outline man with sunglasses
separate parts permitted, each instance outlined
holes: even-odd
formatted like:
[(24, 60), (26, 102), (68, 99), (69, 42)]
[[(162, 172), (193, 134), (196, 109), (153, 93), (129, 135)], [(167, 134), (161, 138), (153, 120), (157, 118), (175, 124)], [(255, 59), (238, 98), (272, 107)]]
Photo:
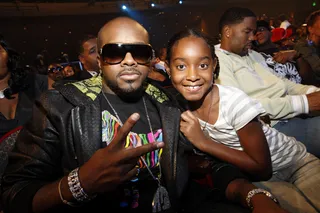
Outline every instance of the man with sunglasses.
[(63, 79), (63, 68), (60, 64), (54, 63), (53, 63), (48, 66), (48, 88), (53, 90), (55, 82), (57, 82)]
[(215, 203), (213, 199), (205, 203), (206, 198), (224, 196), (245, 206), (254, 207), (254, 212), (285, 212), (274, 202), (271, 194), (264, 191), (257, 191), (236, 168), (227, 164), (210, 161), (202, 156), (198, 156), (199, 163), (210, 162), (206, 169), (212, 175), (215, 189), (213, 194), (207, 187), (203, 187), (189, 179), (187, 153), (193, 152), (193, 148), (179, 133), (180, 112), (172, 103), (168, 95), (160, 88), (144, 83), (150, 68), (150, 64), (153, 54), (147, 31), (138, 23), (130, 18), (120, 17), (110, 21), (99, 31), (98, 44), (99, 50), (98, 63), (103, 75), (83, 81), (60, 86), (56, 90), (45, 93), (36, 105), (34, 117), (20, 134), (4, 176), (2, 200), (6, 212), (152, 212), (212, 212), (247, 212), (247, 209), (228, 203)]

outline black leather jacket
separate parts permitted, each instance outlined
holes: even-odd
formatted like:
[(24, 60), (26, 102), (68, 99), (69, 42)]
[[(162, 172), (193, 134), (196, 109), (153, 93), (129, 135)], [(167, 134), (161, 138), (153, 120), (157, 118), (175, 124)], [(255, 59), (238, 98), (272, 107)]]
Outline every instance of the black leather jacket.
[[(37, 191), (44, 185), (57, 180), (75, 168), (84, 164), (102, 146), (101, 123), (101, 114), (99, 98), (101, 91), (101, 77), (95, 77), (87, 80), (59, 87), (55, 90), (48, 91), (36, 102), (32, 119), (19, 134), (14, 151), (9, 158), (9, 163), (3, 178), (3, 192), (2, 199), (5, 212), (31, 212), (31, 205), (33, 197)], [(185, 152), (192, 149), (189, 143), (185, 142), (182, 138), (179, 131), (180, 115), (179, 109), (175, 107), (163, 92), (155, 87), (149, 85), (147, 91), (159, 111), (162, 124), (164, 141), (166, 145), (163, 151), (161, 162), (164, 182), (169, 193), (173, 207), (179, 208), (179, 199), (185, 190), (189, 177), (187, 157)], [(226, 180), (230, 181), (236, 177), (222, 175), (219, 185), (223, 191), (227, 184)], [(74, 211), (67, 206), (62, 204), (62, 211), (68, 209), (68, 213)], [(222, 167), (227, 164), (222, 164), (216, 167), (215, 171), (223, 171)], [(95, 212), (92, 206), (88, 204), (90, 212)], [(75, 212), (79, 212), (79, 208), (76, 208)], [(83, 206), (81, 210), (87, 209)]]

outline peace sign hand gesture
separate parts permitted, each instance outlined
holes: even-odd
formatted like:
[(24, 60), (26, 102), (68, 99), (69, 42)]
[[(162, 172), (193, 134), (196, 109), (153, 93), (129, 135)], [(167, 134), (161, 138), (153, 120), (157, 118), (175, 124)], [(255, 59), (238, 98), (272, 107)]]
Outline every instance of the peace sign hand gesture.
[(105, 192), (114, 190), (119, 185), (125, 181), (132, 179), (137, 173), (137, 167), (136, 167), (139, 157), (147, 153), (158, 149), (164, 147), (164, 142), (159, 142), (151, 143), (134, 148), (132, 147), (125, 148), (124, 146), (126, 138), (133, 127), (141, 116), (137, 113), (134, 113), (129, 117), (121, 128), (116, 136), (107, 147), (98, 150), (94, 154), (79, 170), (79, 176), (81, 184), (87, 194), (92, 194)]

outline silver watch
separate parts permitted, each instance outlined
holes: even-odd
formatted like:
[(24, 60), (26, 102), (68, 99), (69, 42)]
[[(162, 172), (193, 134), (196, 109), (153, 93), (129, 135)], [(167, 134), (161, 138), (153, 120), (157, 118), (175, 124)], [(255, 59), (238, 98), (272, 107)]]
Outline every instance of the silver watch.
[(251, 202), (252, 197), (257, 194), (261, 194), (261, 193), (265, 195), (275, 202), (275, 203), (279, 204), (278, 200), (273, 196), (270, 192), (260, 188), (256, 188), (258, 189), (254, 189), (248, 192), (246, 199), (247, 204), (249, 208), (253, 209), (253, 206)]

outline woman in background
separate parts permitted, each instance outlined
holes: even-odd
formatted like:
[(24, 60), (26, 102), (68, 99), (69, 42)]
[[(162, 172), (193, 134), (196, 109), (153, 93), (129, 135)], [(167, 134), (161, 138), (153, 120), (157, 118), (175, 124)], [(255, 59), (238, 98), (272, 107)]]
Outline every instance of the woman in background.
[[(42, 92), (48, 88), (47, 77), (44, 75), (32, 74), (27, 70), (22, 68), (19, 63), (20, 59), (20, 55), (16, 51), (11, 48), (5, 40), (1, 39), (0, 42), (0, 178), (7, 163), (7, 156), (14, 146), (15, 139), (23, 125), (31, 118), (33, 105), (34, 101)], [(1, 205), (0, 210), (1, 212)]]

